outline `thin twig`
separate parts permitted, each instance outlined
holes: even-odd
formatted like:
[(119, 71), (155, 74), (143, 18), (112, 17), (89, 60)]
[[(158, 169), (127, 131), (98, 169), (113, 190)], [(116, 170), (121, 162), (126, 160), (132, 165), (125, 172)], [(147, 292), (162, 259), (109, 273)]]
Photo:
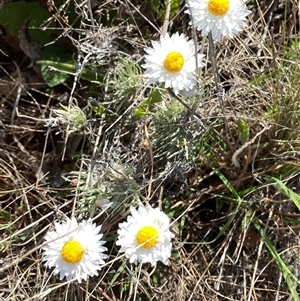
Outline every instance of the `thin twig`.
[(171, 0), (168, 0), (167, 3), (166, 7), (166, 11), (164, 20), (163, 25), (161, 31), (161, 33), (163, 37), (166, 35), (168, 29), (169, 23), (170, 14), (171, 6)]
[(223, 96), (221, 92), (220, 85), (220, 79), (219, 77), (215, 53), (214, 44), (211, 32), (210, 31), (208, 35), (209, 45), (209, 51), (212, 67), (216, 88), (217, 94), (220, 104), (221, 110), (222, 110), (225, 132), (226, 133), (225, 138), (226, 143), (230, 150), (232, 147), (229, 141), (228, 142), (229, 133), (229, 129), (227, 120), (225, 114)]
[(145, 135), (148, 146), (149, 152), (151, 163), (151, 167), (149, 183), (148, 188), (147, 201), (151, 200), (150, 199), (152, 188), (153, 177), (154, 167), (154, 163), (152, 147), (149, 135), (146, 124), (145, 127)]
[(232, 161), (233, 165), (237, 168), (240, 168), (240, 164), (237, 159), (238, 156), (249, 146), (255, 141), (258, 136), (259, 136), (264, 132), (270, 128), (270, 126), (266, 126), (268, 127), (265, 127), (259, 132), (249, 141), (244, 144), (236, 151), (235, 152), (232, 157)]
[[(192, 17), (192, 11), (189, 4), (189, 1), (186, 1), (187, 6), (191, 17), (191, 21), (192, 34), (194, 43), (195, 61), (195, 69), (199, 78), (200, 74), (199, 73), (200, 68), (199, 70), (198, 59), (198, 43), (196, 31), (196, 27), (194, 25), (194, 21)], [(206, 36), (205, 35), (202, 39), (200, 50), (200, 54), (203, 54), (204, 50), (204, 45), (206, 40)], [(192, 106), (191, 110), (194, 111), (196, 110), (196, 106), (197, 106), (199, 102), (198, 101)], [(197, 82), (197, 87), (199, 90), (199, 82)], [(200, 101), (199, 96), (200, 98), (200, 94), (198, 94), (198, 100)]]
[[(220, 96), (220, 88), (219, 83), (220, 83), (218, 71), (216, 60), (215, 57), (216, 59), (215, 53), (214, 44), (211, 32), (210, 31), (208, 35), (209, 45), (209, 50), (210, 58), (212, 66), (213, 76), (214, 74), (215, 83), (218, 96), (219, 94)], [(222, 106), (223, 108), (223, 104), (222, 102)]]

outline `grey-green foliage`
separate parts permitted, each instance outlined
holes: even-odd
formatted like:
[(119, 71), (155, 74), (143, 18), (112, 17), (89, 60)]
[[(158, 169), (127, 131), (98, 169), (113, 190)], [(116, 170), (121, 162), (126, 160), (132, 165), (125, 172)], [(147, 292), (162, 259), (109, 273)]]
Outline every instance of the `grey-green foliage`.
[(136, 62), (120, 57), (120, 63), (121, 63), (117, 69), (116, 67), (115, 73), (116, 79), (115, 92), (116, 90), (115, 95), (121, 97), (128, 97), (132, 95), (133, 95), (140, 86), (142, 78), (141, 75), (141, 68)]
[(89, 170), (75, 171), (70, 173), (70, 175), (65, 179), (72, 183), (72, 180), (76, 179), (76, 188), (74, 185), (74, 189), (79, 197), (80, 209), (82, 211), (94, 212), (99, 207), (106, 206), (107, 202), (111, 202), (111, 208), (118, 209), (122, 208), (122, 214), (129, 206), (134, 205), (139, 202), (139, 193), (140, 187), (132, 177), (133, 170), (127, 165), (117, 162), (113, 162), (110, 164), (95, 161), (97, 162), (87, 164)]
[(165, 159), (170, 161), (185, 160), (188, 162), (192, 161), (196, 154), (196, 150), (200, 144), (204, 133), (202, 128), (198, 122), (183, 105), (176, 101), (171, 102), (161, 106), (154, 117), (152, 129), (152, 141), (154, 152), (154, 158)]
[(142, 72), (140, 66), (135, 62), (131, 60), (119, 57), (119, 61), (116, 63), (116, 67), (114, 69), (110, 69), (110, 78), (106, 87), (105, 103), (107, 100), (109, 104), (114, 104), (114, 111), (118, 112), (124, 105), (124, 101), (128, 101), (132, 97), (134, 96), (136, 92), (141, 86), (142, 76), (141, 77)]
[(78, 105), (76, 100), (74, 98), (74, 102), (67, 106), (60, 104), (61, 108), (62, 109), (54, 109), (52, 110), (55, 116), (53, 119), (53, 117), (46, 121), (46, 125), (49, 126), (58, 126), (62, 132), (66, 130), (68, 133), (77, 132), (81, 132), (86, 124), (87, 122), (86, 115)]

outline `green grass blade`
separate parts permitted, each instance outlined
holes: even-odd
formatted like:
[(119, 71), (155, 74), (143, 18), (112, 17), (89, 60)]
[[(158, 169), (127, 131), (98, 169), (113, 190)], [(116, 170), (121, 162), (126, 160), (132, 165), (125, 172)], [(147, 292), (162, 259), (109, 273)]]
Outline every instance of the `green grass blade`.
[(292, 200), (299, 210), (300, 210), (300, 197), (299, 195), (295, 193), (291, 190), (281, 181), (280, 180), (273, 177), (272, 176), (273, 181), (274, 179), (286, 195), (287, 196)]
[(223, 183), (226, 187), (236, 198), (239, 202), (239, 203), (242, 202), (242, 201), (239, 195), (227, 179), (219, 170), (213, 167), (212, 166), (213, 171), (217, 174), (222, 181)]
[(238, 194), (233, 187), (229, 182), (227, 179), (218, 169), (214, 168), (213, 169), (216, 174), (217, 174), (224, 184), (228, 189), (234, 196), (237, 199), (235, 203), (237, 202), (237, 206), (235, 209), (235, 210), (228, 220), (222, 228), (220, 232), (218, 234), (212, 241), (204, 243), (202, 244), (209, 244), (215, 242), (218, 238), (222, 236), (224, 232), (228, 229), (235, 218), (237, 214), (242, 203), (242, 199), (240, 198)]
[(293, 297), (295, 301), (299, 301), (300, 299), (292, 280), (292, 278), (298, 282), (299, 284), (299, 280), (296, 277), (288, 268), (279, 255), (269, 239), (258, 222), (254, 221), (254, 225), (262, 237), (264, 242), (270, 253), (274, 259), (286, 282)]
[(111, 287), (122, 273), (124, 271), (127, 264), (127, 260), (125, 260), (119, 267), (118, 269), (113, 276), (110, 282), (109, 281), (109, 286)]

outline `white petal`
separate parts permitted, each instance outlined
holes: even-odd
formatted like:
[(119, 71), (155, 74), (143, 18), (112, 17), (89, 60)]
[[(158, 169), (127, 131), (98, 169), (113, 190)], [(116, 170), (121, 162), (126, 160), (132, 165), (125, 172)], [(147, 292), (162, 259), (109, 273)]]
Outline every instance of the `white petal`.
[(209, 0), (188, 0), (186, 5), (188, 8), (185, 12), (192, 15), (191, 16), (193, 22), (189, 23), (192, 24), (200, 31), (202, 35), (208, 34), (210, 32), (212, 33), (212, 37), (218, 41), (220, 41), (222, 36), (226, 36), (231, 37), (239, 32), (242, 28), (246, 26), (245, 22), (246, 18), (251, 12), (247, 9), (244, 1), (240, 0), (229, 0), (229, 9), (225, 15), (221, 16), (216, 16), (208, 11), (208, 6)]
[[(67, 280), (74, 278), (80, 282), (87, 279), (87, 275), (93, 276), (98, 274), (97, 270), (101, 268), (100, 264), (104, 264), (104, 260), (108, 256), (102, 253), (108, 249), (102, 246), (105, 242), (100, 240), (103, 235), (99, 233), (101, 229), (101, 225), (97, 227), (91, 220), (83, 221), (79, 224), (78, 224), (75, 218), (68, 219), (68, 218), (63, 224), (55, 223), (56, 231), (50, 231), (46, 234), (45, 239), (50, 242), (43, 248), (45, 255), (44, 257), (45, 265), (49, 267), (55, 267), (54, 274), (60, 274), (60, 280), (62, 280), (65, 276)], [(61, 251), (64, 245), (69, 239), (77, 240), (84, 247), (85, 252), (82, 258), (79, 262), (72, 264), (64, 261), (61, 255)], [(69, 235), (65, 235), (71, 231), (74, 231)], [(54, 239), (57, 240), (50, 241)]]
[[(152, 48), (146, 48), (145, 63), (141, 66), (146, 69), (144, 76), (149, 84), (157, 82), (165, 84), (165, 88), (172, 88), (177, 95), (181, 89), (189, 90), (191, 86), (193, 86), (196, 81), (195, 56), (195, 50), (194, 43), (191, 39), (190, 42), (182, 33), (180, 36), (178, 32), (170, 37), (167, 33), (164, 37), (161, 37), (159, 42), (152, 41)], [(178, 52), (184, 57), (184, 63), (182, 69), (177, 72), (170, 72), (164, 68), (164, 61), (166, 57), (170, 52)], [(198, 67), (203, 67), (205, 63), (202, 63), (203, 55), (197, 55), (198, 63)]]
[[(168, 259), (171, 255), (171, 249), (172, 247), (171, 240), (174, 236), (169, 229), (169, 220), (168, 216), (157, 208), (154, 209), (150, 206), (145, 206), (141, 204), (137, 210), (131, 207), (131, 215), (127, 216), (127, 221), (119, 224), (118, 237), (116, 244), (121, 246), (120, 251), (125, 253), (125, 255), (131, 263), (136, 263), (140, 262), (144, 263), (148, 262), (152, 265), (155, 265), (157, 261), (160, 261), (167, 265)], [(158, 232), (158, 237), (157, 244), (150, 249), (146, 249), (138, 246), (136, 239), (137, 232), (144, 226), (151, 226), (156, 228)]]

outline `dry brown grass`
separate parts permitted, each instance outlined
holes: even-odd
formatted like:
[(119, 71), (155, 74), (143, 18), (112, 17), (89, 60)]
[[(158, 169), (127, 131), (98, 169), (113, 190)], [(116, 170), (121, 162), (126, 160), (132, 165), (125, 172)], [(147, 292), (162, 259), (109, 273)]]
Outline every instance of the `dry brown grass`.
[[(94, 6), (92, 27), (89, 22), (71, 25), (58, 44), (73, 45), (70, 49), (91, 68), (97, 65), (97, 51), (101, 49), (104, 79), (100, 86), (75, 76), (50, 90), (40, 76), (37, 65), (28, 69), (29, 59), (16, 45), (17, 38), (13, 38), (3, 29), (5, 40), (0, 46), (9, 55), (8, 59), (0, 54), (0, 92), (2, 96), (0, 111), (0, 300), (168, 300), (172, 301), (195, 300), (203, 301), (236, 300), (300, 300), (293, 297), (283, 274), (255, 225), (260, 226), (292, 274), (298, 277), (299, 235), (299, 211), (293, 200), (282, 193), (270, 178), (277, 177), (299, 195), (299, 71), (297, 66), (299, 62), (298, 17), (296, 3), (280, 0), (271, 3), (265, 1), (248, 3), (252, 13), (249, 19), (249, 27), (233, 40), (225, 39), (216, 45), (216, 58), (222, 94), (216, 93), (211, 64), (207, 56), (207, 65), (201, 72), (205, 93), (193, 108), (192, 113), (166, 93), (165, 98), (167, 110), (160, 104), (148, 115), (139, 120), (133, 118), (134, 111), (151, 91), (141, 83), (134, 87), (141, 74), (135, 74), (134, 83), (122, 79), (120, 73), (125, 67), (119, 56), (141, 65), (144, 47), (149, 44), (148, 36), (156, 40), (162, 23), (146, 1), (107, 1)], [(97, 215), (101, 211), (94, 202), (106, 196), (117, 204), (113, 210), (99, 216), (95, 221), (102, 224), (110, 257), (98, 276), (83, 283), (59, 281), (43, 264), (42, 239), (54, 220), (75, 214), (79, 219)], [(136, 204), (139, 198), (147, 198), (152, 205), (161, 207), (172, 216), (172, 230), (176, 234), (169, 266), (158, 263), (157, 268), (132, 266), (122, 257), (114, 243), (118, 223), (124, 219), (131, 204)], [(86, 121), (82, 130), (72, 132), (72, 125), (49, 128), (45, 127), (45, 122), (63, 103), (67, 108), (74, 97), (86, 117)], [(170, 32), (181, 30), (191, 34), (186, 15), (182, 11), (171, 20)], [(105, 114), (98, 116), (88, 105), (89, 96), (105, 104)], [(239, 136), (237, 120), (243, 120), (250, 131), (246, 148)], [(67, 0), (59, 15), (52, 12), (58, 28), (63, 32), (67, 25), (62, 17), (64, 10), (72, 9)], [(82, 21), (90, 9), (82, 7), (77, 12)], [(295, 291), (300, 294), (298, 282), (292, 278)], [(208, 42), (204, 42), (204, 53), (208, 53)], [(291, 49), (292, 40), (298, 45)], [(293, 56), (286, 57), (292, 50)]]

